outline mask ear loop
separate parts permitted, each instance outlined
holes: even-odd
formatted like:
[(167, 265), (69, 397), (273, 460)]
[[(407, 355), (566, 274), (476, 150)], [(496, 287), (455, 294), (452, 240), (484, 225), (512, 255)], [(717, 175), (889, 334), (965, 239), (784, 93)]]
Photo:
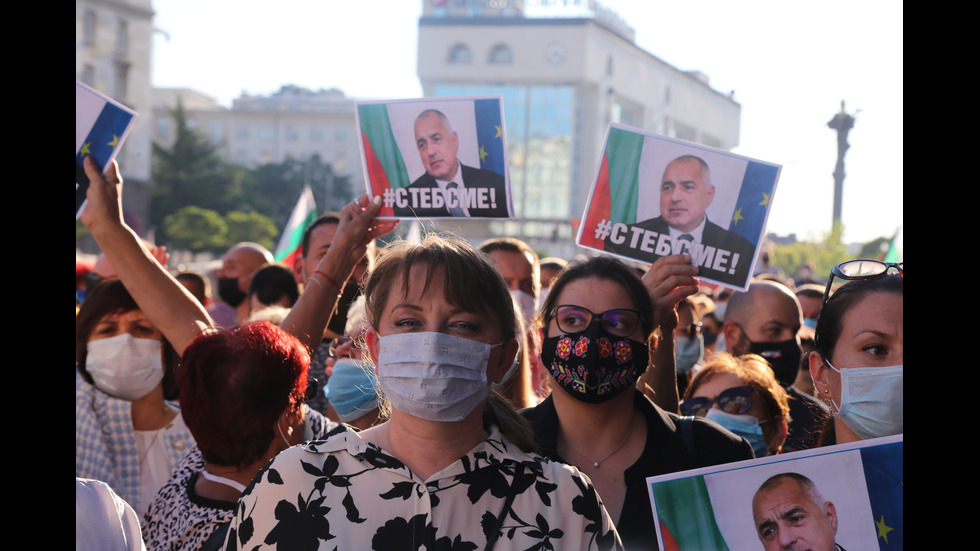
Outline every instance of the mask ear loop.
[(287, 449), (291, 447), (291, 445), (282, 430), (279, 420), (277, 420), (276, 426), (284, 442), (286, 447), (283, 449)]
[[(839, 415), (841, 407), (835, 402), (830, 394), (829, 389), (826, 389), (825, 393), (830, 401), (833, 405), (836, 410), (834, 413), (835, 416)], [(841, 377), (841, 382), (843, 386), (843, 377), (841, 371), (832, 365), (826, 358), (822, 358), (823, 362), (834, 371), (838, 373)]]

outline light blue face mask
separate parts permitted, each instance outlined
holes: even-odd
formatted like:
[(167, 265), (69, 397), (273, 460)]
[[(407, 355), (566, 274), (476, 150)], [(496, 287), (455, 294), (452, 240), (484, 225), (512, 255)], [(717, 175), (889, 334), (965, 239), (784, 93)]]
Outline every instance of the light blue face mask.
[(847, 368), (839, 370), (824, 358), (824, 362), (841, 376), (841, 404), (833, 403), (838, 411), (834, 414), (839, 418), (862, 439), (867, 439), (903, 433), (903, 365), (884, 367), (869, 367)]
[(703, 359), (704, 349), (704, 338), (699, 334), (696, 338), (684, 337), (686, 336), (675, 337), (675, 363), (677, 374), (683, 374), (688, 372)]
[(756, 457), (763, 457), (768, 455), (768, 448), (760, 425), (760, 421), (751, 415), (740, 415), (727, 413), (717, 408), (711, 408), (706, 415), (706, 418), (715, 422), (735, 434), (744, 438), (749, 442), (753, 449)]

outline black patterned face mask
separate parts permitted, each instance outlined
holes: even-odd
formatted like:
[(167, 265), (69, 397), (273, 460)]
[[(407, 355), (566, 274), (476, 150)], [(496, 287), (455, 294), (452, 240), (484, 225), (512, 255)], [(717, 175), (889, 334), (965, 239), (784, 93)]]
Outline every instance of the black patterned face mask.
[(633, 387), (641, 374), (648, 368), (648, 347), (644, 344), (627, 338), (612, 335), (603, 328), (599, 320), (595, 320), (584, 332), (573, 334), (564, 334), (544, 339), (542, 347), (542, 361), (549, 369), (557, 384), (578, 400), (588, 403), (602, 403)]

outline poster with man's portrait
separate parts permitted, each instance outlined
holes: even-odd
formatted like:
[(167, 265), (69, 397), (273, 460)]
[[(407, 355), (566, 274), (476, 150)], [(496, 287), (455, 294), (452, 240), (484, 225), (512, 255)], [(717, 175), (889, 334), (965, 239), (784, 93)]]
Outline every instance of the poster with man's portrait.
[(471, 96), (402, 100), (357, 102), (356, 117), (360, 135), (361, 154), (368, 194), (383, 198), (383, 207), (378, 217), (393, 218), (512, 218), (513, 214), (508, 171), (501, 96)]
[(651, 133), (613, 123), (607, 130), (600, 167), (583, 216), (577, 239), (578, 245), (649, 263), (665, 255), (685, 253), (699, 269), (699, 277), (736, 289), (745, 290), (753, 271), (756, 254), (763, 235), (781, 167), (714, 148)]
[(803, 451), (647, 478), (647, 482), (660, 548), (665, 551), (771, 551), (787, 549), (810, 549), (815, 551), (902, 550), (904, 545), (903, 481), (903, 435), (888, 437)]

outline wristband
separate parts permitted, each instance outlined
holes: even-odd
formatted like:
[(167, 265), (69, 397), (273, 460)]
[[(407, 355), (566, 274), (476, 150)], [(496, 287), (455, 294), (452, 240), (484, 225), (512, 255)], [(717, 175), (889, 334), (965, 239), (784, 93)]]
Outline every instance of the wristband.
[(342, 293), (343, 289), (340, 285), (337, 284), (335, 280), (325, 273), (318, 270), (314, 270), (314, 275), (318, 274), (322, 276), (340, 292)]

